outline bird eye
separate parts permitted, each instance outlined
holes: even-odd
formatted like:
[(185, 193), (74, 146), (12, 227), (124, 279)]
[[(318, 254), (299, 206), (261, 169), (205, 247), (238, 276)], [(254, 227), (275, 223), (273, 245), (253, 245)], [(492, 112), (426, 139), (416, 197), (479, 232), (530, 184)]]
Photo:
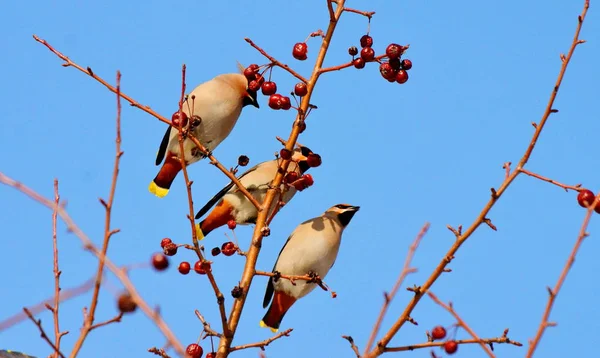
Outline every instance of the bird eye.
[(313, 152), (308, 148), (303, 146), (300, 147), (301, 151), (301, 152), (303, 156), (307, 156), (311, 153)]
[(346, 209), (350, 207), (350, 205), (343, 204), (339, 204), (334, 207), (341, 209)]

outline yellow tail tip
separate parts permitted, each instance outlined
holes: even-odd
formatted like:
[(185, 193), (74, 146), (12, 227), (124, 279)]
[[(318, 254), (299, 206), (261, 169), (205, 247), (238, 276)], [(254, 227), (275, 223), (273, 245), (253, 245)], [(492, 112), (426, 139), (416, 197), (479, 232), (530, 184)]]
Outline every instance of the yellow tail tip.
[(268, 328), (274, 333), (278, 332), (278, 329), (276, 328), (269, 327), (262, 319), (259, 324), (260, 326), (260, 327), (264, 328)]
[(205, 236), (204, 235), (200, 227), (200, 224), (196, 224), (195, 227), (196, 232), (196, 236), (198, 240), (203, 240)]
[(148, 187), (149, 192), (160, 198), (161, 198), (167, 195), (169, 191), (169, 189), (162, 188), (157, 185), (153, 180)]

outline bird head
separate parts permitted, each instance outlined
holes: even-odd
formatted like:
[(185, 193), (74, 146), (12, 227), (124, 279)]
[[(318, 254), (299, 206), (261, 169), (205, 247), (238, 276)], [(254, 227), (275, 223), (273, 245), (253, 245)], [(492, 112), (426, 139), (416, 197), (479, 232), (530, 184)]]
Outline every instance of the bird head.
[(360, 207), (347, 204), (337, 204), (326, 211), (325, 215), (336, 218), (341, 224), (345, 228), (349, 223), (357, 211), (359, 211)]
[(299, 168), (302, 174), (304, 174), (310, 167), (307, 161), (309, 154), (313, 153), (311, 149), (307, 147), (300, 145), (298, 145), (295, 149), (293, 154), (292, 157), (293, 160), (298, 163)]

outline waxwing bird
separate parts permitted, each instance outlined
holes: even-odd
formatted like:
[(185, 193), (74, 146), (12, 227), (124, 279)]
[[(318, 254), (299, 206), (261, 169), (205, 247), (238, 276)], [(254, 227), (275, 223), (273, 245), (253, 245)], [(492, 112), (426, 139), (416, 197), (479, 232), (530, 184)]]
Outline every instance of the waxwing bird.
[[(297, 275), (316, 274), (323, 280), (336, 260), (341, 241), (342, 233), (360, 207), (346, 204), (339, 204), (332, 207), (320, 216), (306, 221), (299, 225), (292, 233), (283, 247), (272, 271), (287, 275)], [(293, 283), (289, 280), (281, 278), (275, 281), (272, 276), (268, 282), (262, 308), (266, 308), (273, 297), (270, 307), (260, 323), (261, 327), (269, 327), (273, 332), (277, 331), (284, 316), (291, 306), (299, 299), (305, 296), (315, 288), (317, 284), (302, 280), (297, 280)]]
[[(232, 182), (220, 191), (195, 215), (196, 220), (202, 217), (218, 202), (216, 206), (205, 219), (196, 225), (197, 238), (202, 239), (213, 230), (222, 226), (233, 220), (238, 224), (242, 225), (255, 224), (258, 214), (258, 210)], [(277, 173), (280, 161), (276, 159), (258, 164), (244, 173), (238, 178), (242, 184), (260, 204), (264, 201), (269, 185)], [(294, 172), (301, 176), (309, 169), (307, 160), (312, 151), (304, 146), (298, 146), (292, 154), (292, 162), (288, 168), (288, 172)], [(289, 187), (282, 198), (283, 203), (288, 203), (296, 193), (295, 187)], [(277, 206), (277, 200), (274, 200), (269, 211), (269, 216)], [(279, 188), (284, 189), (285, 183)]]
[[(257, 93), (248, 89), (248, 81), (242, 74), (236, 73), (218, 75), (212, 79), (197, 86), (187, 97), (182, 107), (182, 111), (190, 120), (190, 133), (211, 152), (231, 133), (244, 107), (250, 104), (258, 108)], [(179, 157), (181, 153), (178, 138), (178, 130), (169, 126), (161, 142), (156, 159), (156, 166), (163, 164), (158, 173), (149, 186), (149, 191), (159, 197), (164, 197), (168, 192), (173, 181), (182, 167)], [(206, 157), (190, 139), (186, 138), (183, 143), (186, 165), (194, 163)]]

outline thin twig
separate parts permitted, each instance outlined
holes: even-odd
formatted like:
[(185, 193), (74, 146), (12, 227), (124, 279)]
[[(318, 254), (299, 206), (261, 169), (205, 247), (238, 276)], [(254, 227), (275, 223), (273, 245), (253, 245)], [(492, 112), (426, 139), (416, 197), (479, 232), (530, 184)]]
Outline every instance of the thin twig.
[[(103, 259), (107, 268), (118, 278), (137, 305), (154, 323), (166, 338), (168, 342), (180, 355), (184, 356), (184, 348), (158, 312), (152, 309), (139, 294), (125, 271), (117, 266), (95, 246), (88, 236), (80, 229), (70, 216), (62, 206), (58, 208), (58, 214), (67, 226), (67, 229), (75, 234), (82, 242), (86, 250), (90, 251), (99, 259)], [(31, 189), (0, 172), (0, 182), (8, 186), (12, 187), (48, 208), (54, 208), (54, 203)]]
[(365, 348), (365, 354), (369, 351), (376, 338), (382, 323), (390, 304), (407, 275), (416, 272), (416, 269), (410, 266), (415, 253), (422, 239), (425, 235), (430, 227), (430, 223), (425, 223), (416, 237), (410, 246), (401, 272), (395, 284), (390, 293), (384, 293), (384, 302), (382, 306), (376, 322), (373, 328), (366, 347)]
[[(467, 344), (479, 344), (483, 342), (488, 345), (497, 343), (498, 344), (509, 344), (517, 346), (522, 346), (522, 344), (518, 342), (510, 340), (506, 337), (498, 337), (496, 338), (490, 338), (478, 340), (474, 339), (459, 340), (455, 340), (456, 343), (460, 345)], [(443, 341), (436, 341), (432, 342), (428, 342), (417, 344), (405, 346), (395, 347), (386, 347), (383, 352), (393, 352), (410, 351), (420, 349), (443, 346), (446, 343)]]
[(349, 343), (351, 346), (351, 348), (355, 354), (357, 358), (361, 358), (361, 356), (358, 348), (354, 342), (354, 339), (350, 336), (343, 335), (342, 338), (346, 339)]
[(480, 339), (473, 329), (469, 327), (466, 323), (458, 314), (453, 308), (451, 303), (447, 304), (443, 302), (435, 295), (430, 291), (426, 292), (432, 300), (450, 313), (456, 320), (459, 326), (466, 330), (471, 336), (474, 340), (479, 341), (480, 345), (487, 355), (493, 358), (495, 357), (495, 355), (488, 346), (488, 345), (484, 340)]
[(160, 349), (156, 347), (151, 347), (153, 348), (148, 349), (148, 352), (152, 353), (163, 358), (171, 358), (166, 352), (164, 349), (160, 348)]
[[(205, 154), (212, 164), (225, 174), (228, 178), (234, 182), (236, 186), (256, 208), (260, 210), (260, 204), (231, 172), (216, 159), (198, 140), (198, 139), (193, 136), (187, 136), (198, 148), (201, 152)], [(66, 56), (57, 50), (46, 41), (33, 34), (34, 39), (48, 48), (53, 53), (65, 62), (62, 67), (73, 67), (95, 79), (106, 87), (107, 89), (116, 94), (118, 90), (105, 80), (93, 72), (89, 67), (86, 69), (71, 60)], [(143, 105), (124, 93), (119, 92), (119, 96), (129, 102), (131, 106), (135, 107), (149, 114), (162, 122), (172, 126), (173, 122), (169, 120), (156, 112), (146, 105)], [(173, 126), (173, 128), (177, 128), (177, 126)]]
[(220, 337), (223, 335), (222, 334), (215, 331), (210, 327), (210, 325), (199, 311), (200, 310), (195, 310), (196, 315), (203, 325), (203, 329), (205, 332), (207, 336), (213, 336)]
[(533, 355), (539, 343), (546, 328), (553, 325), (549, 320), (549, 317), (556, 299), (567, 277), (567, 276), (575, 261), (576, 256), (584, 240), (588, 236), (587, 229), (588, 225), (595, 208), (600, 202), (600, 193), (588, 208), (576, 241), (567, 260), (553, 289), (548, 288), (549, 297), (539, 326), (534, 339), (530, 342), (526, 358), (531, 358)]
[[(350, 61), (350, 62), (338, 65), (320, 69), (319, 71), (321, 74), (329, 72), (341, 70), (346, 68), (351, 67), (354, 65), (354, 60)], [(387, 58), (387, 57), (386, 53), (382, 55), (376, 56), (374, 60), (370, 62), (376, 63), (381, 60)], [(408, 45), (404, 47), (408, 47)]]
[(294, 329), (290, 328), (270, 338), (260, 342), (236, 346), (230, 348), (230, 352), (251, 348), (259, 348), (262, 350), (272, 342), (280, 338), (285, 336), (287, 337), (293, 330)]
[(23, 308), (24, 311), (31, 321), (37, 326), (40, 333), (41, 338), (45, 340), (51, 347), (56, 354), (62, 358), (66, 358), (65, 357), (54, 344), (47, 335), (44, 330), (41, 323), (41, 320), (36, 320), (29, 310), (27, 308)]
[(551, 113), (553, 113), (553, 104), (563, 79), (566, 70), (576, 48), (580, 43), (578, 36), (589, 5), (589, 1), (586, 1), (582, 13), (579, 17), (578, 25), (568, 54), (564, 56), (558, 76), (542, 118), (536, 128), (528, 147), (518, 164), (517, 169), (513, 171), (496, 191), (496, 195), (492, 196), (473, 223), (454, 243), (426, 281), (421, 287), (421, 292), (415, 294), (402, 313), (396, 321), (384, 336), (366, 356), (368, 358), (373, 358), (378, 356), (383, 353), (386, 346), (406, 322), (423, 295), (441, 275), (444, 271), (449, 262), (448, 258), (456, 256), (454, 255), (462, 245), (477, 229), (487, 219), (487, 215), (498, 200), (511, 184), (517, 176), (521, 173), (520, 169), (524, 167), (528, 161), (543, 129)]
[(248, 38), (243, 39), (251, 45), (251, 46), (257, 50), (265, 57), (275, 66), (277, 66), (285, 70), (298, 79), (303, 82), (306, 83), (308, 82), (307, 79), (302, 76), (298, 73), (292, 69), (286, 64), (284, 64), (277, 60), (257, 45), (250, 39)]
[(54, 201), (55, 205), (52, 212), (52, 227), (53, 249), (53, 271), (55, 284), (54, 297), (54, 303), (51, 309), (53, 316), (55, 340), (54, 343), (56, 350), (52, 356), (56, 358), (60, 349), (61, 337), (69, 333), (68, 331), (61, 332), (59, 322), (60, 288), (60, 279), (61, 271), (59, 270), (57, 236), (57, 222), (59, 202), (60, 201), (58, 180), (54, 178)]
[(91, 331), (97, 328), (108, 325), (112, 323), (116, 323), (121, 322), (122, 316), (123, 318), (123, 313), (121, 312), (116, 316), (111, 319), (95, 324), (94, 325), (90, 327), (90, 331)]
[(334, 8), (333, 10), (332, 0), (326, 0), (327, 4), (327, 6), (330, 18), (330, 21), (334, 21), (336, 20), (335, 15)]
[(536, 178), (540, 180), (545, 181), (560, 187), (564, 189), (564, 190), (568, 192), (568, 190), (580, 191), (582, 190), (581, 185), (581, 184), (574, 185), (574, 186), (563, 184), (554, 180), (540, 175), (532, 172), (523, 168), (520, 168), (519, 171), (529, 176)]
[(371, 17), (376, 13), (373, 11), (363, 11), (345, 7), (343, 10), (345, 12), (349, 12), (358, 14), (366, 17), (369, 19), (373, 18)]

